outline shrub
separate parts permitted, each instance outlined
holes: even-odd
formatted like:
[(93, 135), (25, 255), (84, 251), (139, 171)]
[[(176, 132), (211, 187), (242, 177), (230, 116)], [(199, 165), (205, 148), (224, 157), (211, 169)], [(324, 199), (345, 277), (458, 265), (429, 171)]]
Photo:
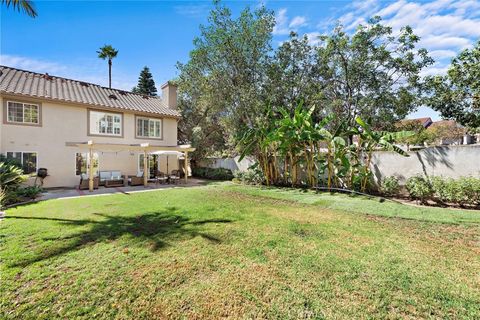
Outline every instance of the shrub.
[(443, 202), (447, 202), (448, 200), (448, 193), (446, 190), (446, 179), (440, 176), (436, 176), (432, 178), (432, 186), (434, 193), (435, 198)]
[(443, 202), (453, 203), (463, 205), (467, 204), (470, 205), (476, 205), (480, 204), (480, 178), (470, 177), (462, 177), (456, 180), (450, 178), (446, 179), (442, 177), (434, 177), (432, 180), (432, 184), (435, 198)]
[(0, 190), (0, 210), (2, 209), (5, 204), (5, 201), (6, 193), (1, 187)]
[(256, 168), (250, 168), (246, 171), (235, 171), (234, 174), (235, 179), (244, 184), (255, 185), (259, 185), (263, 183), (264, 182), (264, 178), (261, 170), (260, 170)]
[(199, 167), (197, 168), (193, 168), (192, 171), (192, 175), (197, 177), (215, 180), (232, 180), (234, 176), (233, 175), (231, 171), (231, 170), (223, 168), (213, 168), (203, 167)]
[(399, 193), (400, 187), (399, 182), (397, 177), (393, 176), (388, 176), (390, 177), (385, 177), (381, 183), (380, 190), (383, 194), (390, 196), (397, 194)]
[(447, 203), (463, 205), (480, 205), (480, 178), (471, 177), (471, 176), (458, 178), (460, 179), (446, 178), (439, 176), (431, 178), (431, 184), (423, 176), (416, 176), (407, 180), (406, 186), (412, 198), (419, 199), (423, 202), (432, 195), (434, 200), (438, 200), (444, 203)]
[(43, 192), (43, 188), (42, 188), (38, 186), (27, 186), (29, 187), (20, 188), (16, 190), (16, 194), (20, 197), (29, 198), (29, 199), (33, 199), (37, 198), (38, 195)]
[(4, 193), (3, 206), (11, 205), (17, 203), (21, 202), (22, 200), (17, 193), (16, 190), (5, 190)]
[(465, 203), (466, 204), (476, 205), (480, 204), (480, 178), (468, 177), (461, 177), (458, 181), (458, 186), (461, 191), (462, 189), (463, 197), (461, 204)]
[(416, 175), (418, 176), (411, 177), (407, 179), (406, 186), (411, 198), (420, 200), (422, 203), (432, 196), (433, 190), (428, 180), (422, 176)]
[(0, 187), (4, 189), (8, 192), (10, 190), (16, 189), (20, 184), (26, 180), (27, 176), (23, 175), (23, 170), (16, 165), (12, 163), (2, 161), (0, 164)]

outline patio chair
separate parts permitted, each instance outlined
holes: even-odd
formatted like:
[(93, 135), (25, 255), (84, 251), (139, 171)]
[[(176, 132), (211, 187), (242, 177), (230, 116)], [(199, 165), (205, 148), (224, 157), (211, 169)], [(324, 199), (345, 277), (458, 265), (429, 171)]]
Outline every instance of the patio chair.
[(168, 179), (168, 178), (165, 174), (165, 173), (159, 171), (158, 173), (157, 171), (156, 179), (156, 183), (160, 183), (163, 184), (167, 183)]
[[(86, 175), (82, 174), (80, 180), (79, 187), (78, 185), (79, 190), (88, 190), (89, 188), (89, 177)], [(93, 180), (94, 184), (94, 189), (98, 189), (99, 185), (99, 177), (95, 176)]]
[(144, 172), (138, 172), (138, 174), (136, 175), (129, 175), (128, 177), (128, 181), (131, 187), (132, 186), (137, 186), (142, 185), (144, 184), (143, 173)]
[(179, 182), (180, 180), (180, 171), (178, 170), (172, 170), (171, 175), (170, 174), (169, 179), (170, 183), (175, 183), (175, 184)]

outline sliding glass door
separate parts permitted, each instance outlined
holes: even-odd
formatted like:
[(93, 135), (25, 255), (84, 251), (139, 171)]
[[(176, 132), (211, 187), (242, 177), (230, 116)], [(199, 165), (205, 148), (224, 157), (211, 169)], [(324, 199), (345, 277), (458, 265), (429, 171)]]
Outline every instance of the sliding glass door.
[[(156, 155), (148, 155), (148, 163), (147, 161), (148, 166), (149, 178), (154, 178), (159, 170), (158, 161), (160, 156)], [(144, 171), (144, 154), (139, 154), (138, 163), (138, 171), (143, 173)]]

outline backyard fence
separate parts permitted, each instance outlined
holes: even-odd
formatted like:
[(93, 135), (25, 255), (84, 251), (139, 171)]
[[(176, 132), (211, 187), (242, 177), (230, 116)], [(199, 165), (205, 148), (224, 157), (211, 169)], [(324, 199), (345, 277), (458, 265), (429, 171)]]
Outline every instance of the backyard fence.
[(218, 168), (222, 168), (231, 170), (232, 172), (239, 171), (243, 171), (241, 172), (247, 171), (249, 167), (255, 163), (254, 159), (246, 157), (240, 161), (238, 156), (233, 158), (208, 158), (200, 161), (198, 164), (199, 167)]
[(430, 147), (416, 151), (408, 152), (409, 157), (405, 157), (391, 152), (384, 152), (380, 151), (375, 153), (372, 160), (372, 171), (377, 182), (388, 176), (398, 176), (400, 183), (404, 183), (407, 178), (420, 174), (428, 177), (439, 176), (457, 178), (464, 176), (471, 176), (480, 177), (480, 144), (474, 145), (458, 145)]
[[(405, 157), (394, 152), (380, 151), (374, 153), (371, 166), (374, 178), (377, 183), (387, 176), (395, 176), (399, 178), (399, 182), (402, 184), (410, 177), (420, 174), (428, 177), (439, 176), (455, 178), (463, 176), (471, 176), (480, 177), (480, 144), (473, 145), (455, 145), (430, 147), (416, 151), (408, 151), (409, 157)], [(209, 158), (200, 162), (200, 167), (219, 168), (223, 168), (235, 171), (245, 171), (256, 162), (250, 158), (246, 158), (239, 162), (239, 157), (233, 158)]]

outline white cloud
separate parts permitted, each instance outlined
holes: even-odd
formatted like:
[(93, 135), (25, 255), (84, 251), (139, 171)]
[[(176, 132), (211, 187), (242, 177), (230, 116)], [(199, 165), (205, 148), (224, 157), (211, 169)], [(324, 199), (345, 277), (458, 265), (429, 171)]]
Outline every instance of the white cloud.
[(423, 73), (426, 74), (445, 73), (451, 58), (457, 55), (459, 51), (472, 46), (475, 41), (480, 37), (480, 0), (438, 0), (426, 2), (411, 0), (399, 0), (392, 2), (386, 2), (379, 0), (370, 0), (366, 1), (356, 0), (345, 8), (342, 14), (336, 19), (344, 26), (347, 31), (353, 32), (359, 24), (363, 24), (370, 18), (379, 14), (383, 19), (383, 23), (392, 27), (394, 33), (398, 33), (401, 27), (408, 25), (412, 27), (415, 32), (421, 39), (417, 47), (423, 47), (430, 51), (431, 56), (437, 60), (435, 64)]
[(476, 17), (480, 17), (480, 1), (476, 0), (466, 0), (462, 1), (459, 1), (451, 5), (456, 10), (454, 15), (461, 15), (466, 16), (472, 18)]
[(178, 14), (192, 18), (196, 18), (203, 17), (208, 14), (209, 10), (210, 10), (210, 6), (206, 4), (196, 4), (194, 5), (179, 5), (174, 7), (175, 12)]
[(306, 35), (308, 39), (308, 43), (311, 45), (315, 45), (319, 44), (320, 41), (319, 36), (322, 34), (318, 32), (311, 32), (304, 35)]
[(295, 16), (291, 21), (287, 15), (287, 9), (282, 7), (277, 13), (275, 17), (275, 21), (276, 23), (273, 29), (273, 35), (288, 35), (292, 31), (297, 31), (301, 28), (307, 26), (307, 21), (306, 17), (302, 16)]
[(383, 8), (379, 11), (376, 13), (380, 16), (385, 17), (389, 16), (395, 12), (396, 12), (407, 3), (406, 2), (405, 0), (401, 0), (396, 2), (395, 2), (388, 6), (384, 8)]
[(283, 8), (278, 11), (278, 12), (275, 17), (275, 21), (276, 23), (273, 29), (273, 34), (278, 35), (285, 35), (289, 33), (289, 31), (287, 27), (288, 19), (287, 14), (286, 16), (287, 10), (288, 9)]
[(289, 25), (290, 28), (296, 28), (301, 27), (306, 25), (306, 18), (302, 16), (297, 16), (293, 18)]
[(420, 41), (420, 46), (426, 47), (427, 49), (432, 50), (452, 48), (463, 49), (471, 45), (473, 40), (463, 37), (452, 36), (446, 35), (429, 35), (424, 37)]
[(433, 75), (446, 74), (446, 73), (448, 70), (448, 65), (437, 66), (439, 65), (437, 63), (436, 66), (433, 66), (429, 68), (423, 70), (419, 75), (423, 77)]
[(41, 73), (60, 73), (65, 71), (66, 67), (58, 63), (24, 57), (10, 55), (6, 55), (2, 54), (0, 57), (0, 64), (3, 65), (26, 70), (33, 71)]
[[(70, 64), (63, 64), (56, 62), (39, 59), (35, 58), (20, 56), (0, 54), (0, 64), (11, 67), (41, 73), (48, 73), (51, 75), (77, 80), (83, 81), (104, 86), (108, 86), (108, 71), (107, 63), (97, 59), (87, 60), (79, 62), (73, 62)], [(126, 90), (131, 90), (136, 84), (137, 75), (131, 75), (126, 73), (122, 70), (114, 65), (113, 67), (112, 86), (114, 88)]]
[(427, 17), (423, 19), (422, 23), (417, 25), (416, 30), (423, 35), (430, 34), (460, 35), (476, 37), (480, 37), (480, 20), (476, 20), (465, 18), (461, 16), (456, 16), (452, 14), (446, 15), (436, 15)]
[(363, 1), (355, 1), (346, 7), (347, 12), (339, 17), (338, 20), (345, 28), (347, 30), (353, 30), (360, 24), (364, 24), (367, 20), (369, 18), (375, 15), (375, 12), (379, 10), (380, 6), (377, 0), (367, 0)]
[(452, 50), (432, 50), (434, 51), (430, 51), (430, 56), (437, 60), (438, 59), (450, 59), (456, 56), (457, 52)]

